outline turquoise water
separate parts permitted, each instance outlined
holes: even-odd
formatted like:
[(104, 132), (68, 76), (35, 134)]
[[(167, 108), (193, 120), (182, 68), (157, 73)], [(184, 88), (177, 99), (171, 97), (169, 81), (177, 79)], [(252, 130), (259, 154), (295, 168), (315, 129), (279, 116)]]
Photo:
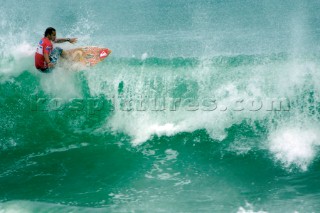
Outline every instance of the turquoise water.
[[(200, 0), (174, 1), (146, 0), (109, 2), (101, 1), (59, 1), (53, 2), (31, 1), (5, 1), (0, 9), (0, 136), (0, 212), (317, 212), (320, 208), (320, 163), (319, 159), (320, 135), (320, 76), (319, 43), (320, 39), (319, 16), (320, 3), (316, 1), (236, 1)], [(33, 55), (37, 43), (48, 25), (57, 28), (57, 37), (78, 37), (78, 44), (59, 44), (64, 49), (85, 46), (105, 46), (114, 52), (104, 61), (91, 69), (61, 62), (53, 73), (46, 75), (38, 72), (33, 65)]]

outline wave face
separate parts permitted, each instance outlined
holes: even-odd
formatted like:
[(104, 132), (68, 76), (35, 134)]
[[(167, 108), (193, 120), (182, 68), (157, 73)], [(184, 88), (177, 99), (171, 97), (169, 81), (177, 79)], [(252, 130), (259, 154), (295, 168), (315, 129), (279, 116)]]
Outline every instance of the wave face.
[[(320, 187), (319, 183), (320, 111), (320, 59), (319, 48), (320, 34), (318, 13), (320, 6), (319, 1), (217, 1), (190, 0), (184, 1), (121, 1), (113, 2), (61, 1), (45, 4), (39, 1), (5, 1), (0, 9), (0, 136), (0, 211), (35, 212), (40, 211), (67, 212), (162, 212), (312, 212), (319, 209)], [(58, 44), (65, 49), (84, 46), (103, 46), (112, 49), (113, 53), (105, 61), (90, 69), (61, 62), (51, 74), (41, 74), (33, 67), (33, 55), (38, 41), (48, 25), (56, 28), (58, 37), (78, 37), (79, 41), (76, 45)]]

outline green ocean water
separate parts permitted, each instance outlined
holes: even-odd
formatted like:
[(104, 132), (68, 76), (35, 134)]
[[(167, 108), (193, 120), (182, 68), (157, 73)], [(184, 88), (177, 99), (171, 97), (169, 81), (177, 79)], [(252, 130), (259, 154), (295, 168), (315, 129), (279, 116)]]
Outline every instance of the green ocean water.
[[(239, 1), (139, 1), (110, 2), (98, 1), (68, 1), (43, 4), (39, 1), (4, 1), (1, 11), (0, 52), (0, 212), (317, 212), (320, 208), (320, 164), (319, 157), (320, 135), (319, 72), (320, 66), (318, 13), (320, 5), (317, 1)], [(105, 46), (114, 52), (103, 62), (92, 68), (82, 68), (74, 64), (60, 63), (52, 74), (42, 74), (33, 67), (33, 55), (37, 43), (47, 26), (56, 27), (58, 37), (78, 37), (78, 44), (61, 44), (64, 49), (85, 46)]]

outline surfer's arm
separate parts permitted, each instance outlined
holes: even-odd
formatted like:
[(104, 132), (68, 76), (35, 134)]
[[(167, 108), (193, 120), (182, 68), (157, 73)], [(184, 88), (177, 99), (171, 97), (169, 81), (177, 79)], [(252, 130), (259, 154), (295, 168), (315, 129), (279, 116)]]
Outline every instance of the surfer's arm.
[(75, 43), (77, 42), (77, 38), (58, 38), (53, 42), (58, 43), (62, 43), (66, 42)]
[(47, 53), (42, 54), (44, 55), (45, 62), (47, 63), (49, 68), (53, 67), (54, 66), (51, 62), (49, 58), (49, 54)]

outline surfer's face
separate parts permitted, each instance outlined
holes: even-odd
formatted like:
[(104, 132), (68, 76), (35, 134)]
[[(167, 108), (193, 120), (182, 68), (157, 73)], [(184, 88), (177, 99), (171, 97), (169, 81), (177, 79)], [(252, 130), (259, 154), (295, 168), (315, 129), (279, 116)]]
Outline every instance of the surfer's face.
[(53, 41), (56, 39), (56, 33), (54, 30), (51, 35), (49, 37), (50, 40)]

